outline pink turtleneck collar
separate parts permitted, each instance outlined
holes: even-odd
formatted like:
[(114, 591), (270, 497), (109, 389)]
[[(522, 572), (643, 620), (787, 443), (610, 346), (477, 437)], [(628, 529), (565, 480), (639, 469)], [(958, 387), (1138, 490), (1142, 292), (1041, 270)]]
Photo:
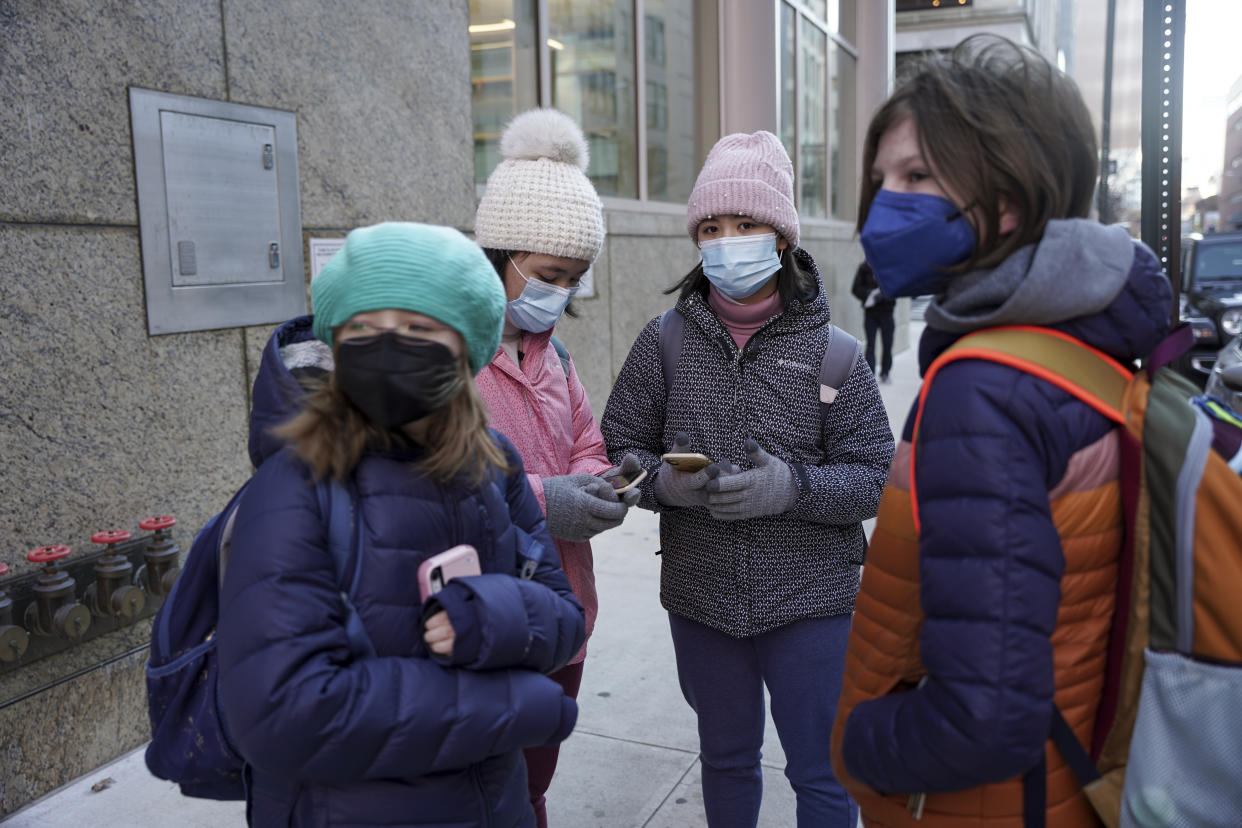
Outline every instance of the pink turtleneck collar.
[(771, 296), (759, 302), (748, 305), (740, 304), (719, 293), (714, 285), (709, 288), (708, 303), (716, 312), (724, 324), (740, 350), (744, 347), (749, 338), (770, 319), (784, 310), (779, 291), (775, 291)]

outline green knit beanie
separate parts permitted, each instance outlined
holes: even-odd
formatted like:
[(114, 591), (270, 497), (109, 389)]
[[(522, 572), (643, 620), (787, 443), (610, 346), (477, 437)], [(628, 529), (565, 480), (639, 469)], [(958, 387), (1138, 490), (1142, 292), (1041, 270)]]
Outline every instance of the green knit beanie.
[(357, 313), (387, 309), (407, 310), (431, 316), (459, 332), (464, 340), (471, 369), (475, 375), (492, 360), (500, 341), (506, 305), (505, 293), (495, 270), (480, 248), (454, 228), (406, 222), (388, 222), (353, 230), (347, 235), (344, 247), (329, 260), (311, 286), (314, 335), (320, 340), (333, 347), (333, 330)]

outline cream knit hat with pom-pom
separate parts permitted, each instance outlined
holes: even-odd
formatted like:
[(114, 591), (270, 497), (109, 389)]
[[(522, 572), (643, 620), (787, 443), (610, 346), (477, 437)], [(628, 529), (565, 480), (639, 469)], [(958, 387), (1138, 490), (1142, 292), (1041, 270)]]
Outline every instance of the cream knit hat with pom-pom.
[(503, 159), (489, 178), (475, 218), (475, 240), (482, 248), (541, 253), (593, 262), (601, 251), (604, 235), (602, 204), (593, 186), (585, 174), (589, 157), (587, 143), (579, 126), (569, 117), (554, 109), (532, 109), (517, 116), (508, 125), (499, 142)]

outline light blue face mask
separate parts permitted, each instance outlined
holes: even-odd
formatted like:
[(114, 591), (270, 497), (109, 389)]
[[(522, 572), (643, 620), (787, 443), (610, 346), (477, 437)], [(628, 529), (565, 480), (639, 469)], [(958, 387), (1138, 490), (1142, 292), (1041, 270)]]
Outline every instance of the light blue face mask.
[(552, 329), (563, 313), (568, 304), (577, 293), (579, 288), (564, 288), (537, 280), (528, 279), (510, 258), (514, 268), (525, 281), (525, 285), (518, 298), (507, 303), (507, 316), (514, 325), (523, 330), (536, 333)]
[(776, 233), (761, 234), (709, 240), (699, 245), (703, 263), (704, 274), (719, 291), (735, 301), (754, 295), (781, 266), (776, 247)]

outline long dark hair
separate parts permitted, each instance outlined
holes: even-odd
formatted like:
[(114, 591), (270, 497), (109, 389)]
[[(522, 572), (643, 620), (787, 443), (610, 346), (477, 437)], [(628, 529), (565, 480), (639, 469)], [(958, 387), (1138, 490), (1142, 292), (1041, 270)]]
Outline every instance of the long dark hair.
[[(778, 272), (777, 288), (783, 304), (787, 307), (792, 300), (807, 301), (814, 298), (817, 292), (816, 280), (813, 274), (802, 267), (799, 261), (800, 255), (809, 258), (809, 254), (789, 244), (780, 255), (781, 268)], [(677, 294), (679, 302), (695, 294), (706, 295), (710, 283), (703, 271), (701, 260), (694, 268), (675, 284), (662, 292), (666, 295)]]
[[(496, 271), (504, 287), (504, 272), (506, 264), (513, 256), (529, 253), (528, 251), (504, 250), (489, 248), (482, 248), (485, 255)], [(572, 301), (565, 308), (564, 315), (575, 319), (578, 315)]]
[[(873, 117), (864, 142), (862, 182), (857, 227), (861, 232), (879, 184), (870, 174), (883, 133), (903, 119), (912, 117), (923, 158), (931, 165), (943, 186), (980, 211), (982, 225), (976, 229), (976, 251), (965, 261), (945, 271), (954, 274), (997, 265), (1019, 248), (1041, 239), (1049, 220), (1088, 216), (1098, 171), (1096, 140), (1089, 113), (1074, 82), (1035, 51), (998, 36), (984, 34), (967, 38), (947, 54), (924, 58)], [(999, 233), (1001, 199), (1020, 212), (1018, 227), (1002, 239)]]

